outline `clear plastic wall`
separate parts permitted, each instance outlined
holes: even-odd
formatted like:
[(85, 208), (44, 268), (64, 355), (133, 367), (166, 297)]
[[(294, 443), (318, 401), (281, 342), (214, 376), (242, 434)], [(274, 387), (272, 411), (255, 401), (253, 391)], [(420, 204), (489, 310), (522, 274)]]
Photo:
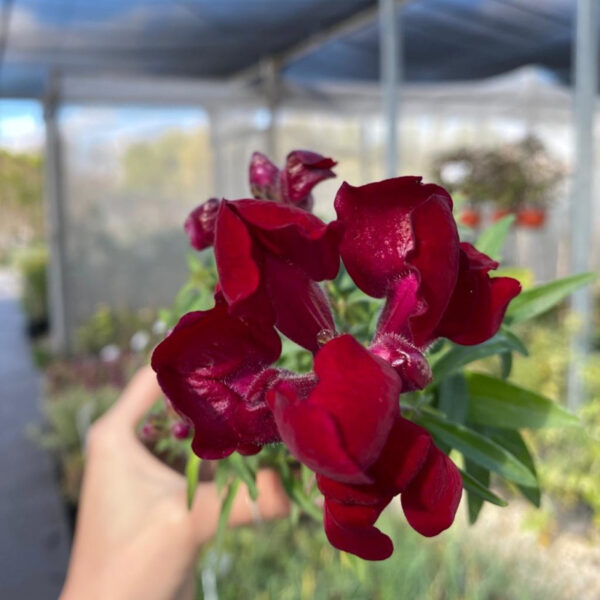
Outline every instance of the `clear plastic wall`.
[[(272, 116), (263, 108), (245, 104), (241, 98), (238, 106), (213, 107), (209, 113), (198, 109), (67, 107), (60, 114), (67, 221), (67, 311), (71, 332), (101, 304), (128, 309), (168, 306), (186, 278), (188, 244), (181, 225), (192, 207), (214, 194), (232, 199), (248, 196), (247, 165), (253, 150), (267, 151)], [(536, 134), (553, 154), (569, 165), (572, 157), (571, 108), (566, 91), (543, 85), (536, 93), (536, 111), (531, 111), (532, 97), (508, 93), (495, 99), (464, 93), (441, 94), (423, 89), (408, 93), (401, 102), (400, 145), (400, 173), (431, 176), (432, 161), (439, 152), (462, 146), (489, 147), (520, 139), (530, 133)], [(384, 129), (376, 96), (357, 104), (350, 95), (332, 98), (324, 95), (321, 102), (284, 104), (277, 116), (275, 143), (277, 162), (282, 163), (287, 152), (295, 148), (308, 148), (336, 158), (338, 179), (322, 183), (316, 190), (316, 213), (331, 219), (334, 194), (342, 180), (358, 184), (383, 178)], [(538, 230), (514, 230), (504, 257), (509, 263), (530, 268), (538, 282), (568, 273), (569, 178), (558, 190), (545, 228)], [(600, 268), (598, 206), (594, 207), (595, 247), (589, 250), (593, 268)]]

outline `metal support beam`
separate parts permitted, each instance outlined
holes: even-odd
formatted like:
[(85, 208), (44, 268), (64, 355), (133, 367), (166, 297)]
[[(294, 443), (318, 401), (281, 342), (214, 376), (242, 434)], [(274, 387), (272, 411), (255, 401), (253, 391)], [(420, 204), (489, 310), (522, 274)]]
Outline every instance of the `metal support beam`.
[(47, 234), (49, 246), (48, 286), (49, 294), (49, 309), (52, 347), (58, 353), (68, 353), (70, 349), (67, 310), (66, 277), (66, 233), (62, 175), (61, 145), (59, 128), (56, 115), (58, 104), (58, 79), (53, 76), (49, 91), (44, 102), (44, 114), (46, 135), (45, 150), (45, 172), (44, 189), (47, 219)]
[[(589, 256), (592, 238), (592, 212), (594, 192), (594, 158), (595, 108), (598, 89), (598, 67), (597, 0), (577, 0), (576, 31), (574, 45), (574, 123), (575, 143), (573, 183), (571, 205), (571, 269), (574, 274), (589, 270)], [(569, 376), (569, 408), (576, 409), (582, 404), (584, 397), (584, 387), (581, 377), (581, 368), (589, 349), (590, 340), (592, 300), (591, 291), (587, 288), (574, 292), (571, 303), (572, 309), (578, 315), (580, 322), (579, 330), (573, 337), (571, 347), (571, 362)]]
[(385, 170), (386, 177), (393, 177), (397, 176), (399, 155), (397, 130), (398, 124), (398, 90), (400, 79), (401, 60), (397, 13), (395, 0), (379, 0), (380, 40), (380, 77), (381, 81), (384, 124), (386, 133)]
[(276, 163), (278, 162), (277, 128), (279, 107), (281, 100), (281, 82), (280, 82), (278, 65), (276, 61), (272, 59), (268, 59), (265, 61), (261, 62), (261, 79), (263, 86), (263, 91), (269, 113), (270, 119), (266, 132), (266, 153), (269, 158)]
[(221, 122), (220, 113), (216, 110), (208, 112), (209, 118), (210, 148), (211, 148), (212, 160), (213, 188), (212, 193), (214, 197), (221, 198), (228, 195), (225, 185), (224, 168), (223, 135), (221, 129)]

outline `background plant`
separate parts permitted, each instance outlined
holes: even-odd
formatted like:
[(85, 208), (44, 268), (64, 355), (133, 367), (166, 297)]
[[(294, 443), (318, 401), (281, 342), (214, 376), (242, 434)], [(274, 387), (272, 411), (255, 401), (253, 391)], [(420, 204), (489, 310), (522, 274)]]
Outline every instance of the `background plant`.
[(550, 154), (539, 139), (534, 136), (528, 136), (519, 142), (489, 149), (473, 149), (461, 148), (441, 155), (434, 161), (433, 168), (434, 177), (452, 192), (458, 193), (466, 198), (469, 203), (491, 202), (499, 208), (510, 210), (516, 210), (522, 206), (546, 207), (551, 201), (555, 190), (566, 174), (565, 166)]

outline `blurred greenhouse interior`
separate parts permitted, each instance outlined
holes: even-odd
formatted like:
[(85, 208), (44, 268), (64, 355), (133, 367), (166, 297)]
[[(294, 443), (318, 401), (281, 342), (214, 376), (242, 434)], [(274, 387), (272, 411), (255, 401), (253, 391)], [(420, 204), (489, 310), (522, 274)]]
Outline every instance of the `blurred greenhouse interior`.
[[(0, 329), (6, 342), (0, 349), (1, 472), (0, 515), (0, 598), (54, 598), (62, 586), (81, 479), (85, 431), (117, 398), (119, 390), (159, 340), (180, 289), (189, 281), (209, 287), (214, 276), (206, 259), (192, 254), (182, 224), (193, 208), (210, 197), (251, 198), (247, 169), (252, 152), (261, 151), (279, 165), (293, 149), (309, 149), (337, 160), (336, 177), (317, 187), (315, 213), (326, 221), (334, 219), (333, 198), (342, 181), (357, 185), (399, 175), (418, 175), (446, 186), (453, 194), (462, 238), (473, 241), (502, 215), (516, 214), (502, 253), (502, 269), (527, 287), (600, 268), (600, 133), (598, 93), (600, 10), (594, 0), (243, 0), (3, 0), (0, 35)], [(536, 358), (516, 356), (512, 380), (579, 411), (587, 432), (533, 432), (528, 440), (541, 459), (542, 509), (486, 506), (478, 523), (470, 529), (463, 517), (453, 531), (423, 545), (389, 514), (402, 553), (386, 566), (359, 565), (327, 546), (322, 534), (295, 533), (288, 523), (227, 534), (221, 559), (207, 548), (198, 567), (201, 598), (219, 598), (565, 598), (600, 598), (600, 329), (598, 284), (594, 283), (520, 331)], [(270, 581), (269, 564), (278, 570)]]

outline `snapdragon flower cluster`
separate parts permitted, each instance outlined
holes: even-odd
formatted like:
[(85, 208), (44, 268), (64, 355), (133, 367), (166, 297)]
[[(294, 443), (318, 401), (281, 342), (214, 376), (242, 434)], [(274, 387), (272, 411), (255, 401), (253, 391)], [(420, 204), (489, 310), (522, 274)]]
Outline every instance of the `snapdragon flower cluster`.
[[(499, 265), (468, 243), (460, 243), (449, 194), (437, 185), (423, 184), (420, 177), (399, 177), (358, 187), (343, 183), (335, 198), (336, 221), (326, 224), (311, 213), (313, 186), (333, 176), (334, 161), (309, 151), (293, 151), (281, 170), (262, 154), (254, 153), (249, 170), (253, 199), (228, 200), (211, 198), (192, 212), (184, 225), (193, 247), (200, 250), (213, 246), (219, 279), (213, 309), (187, 313), (153, 352), (152, 363), (162, 389), (176, 411), (193, 425), (192, 451), (204, 459), (221, 459), (236, 451), (245, 455), (258, 453), (265, 444), (284, 443), (296, 459), (314, 471), (324, 499), (324, 529), (332, 546), (370, 560), (386, 559), (394, 551), (390, 538), (374, 526), (381, 512), (398, 495), (408, 523), (423, 536), (434, 536), (451, 526), (462, 494), (462, 476), (450, 458), (435, 445), (428, 431), (407, 419), (401, 410), (401, 394), (426, 387), (432, 375), (423, 351), (440, 336), (465, 345), (479, 344), (497, 333), (510, 300), (520, 292), (520, 284), (512, 278), (488, 276)], [(341, 260), (357, 287), (371, 297), (384, 299), (374, 338), (367, 348), (349, 334), (337, 332), (330, 304), (319, 282), (336, 278)], [(280, 333), (314, 354), (313, 372), (300, 375), (274, 366), (282, 352)]]

